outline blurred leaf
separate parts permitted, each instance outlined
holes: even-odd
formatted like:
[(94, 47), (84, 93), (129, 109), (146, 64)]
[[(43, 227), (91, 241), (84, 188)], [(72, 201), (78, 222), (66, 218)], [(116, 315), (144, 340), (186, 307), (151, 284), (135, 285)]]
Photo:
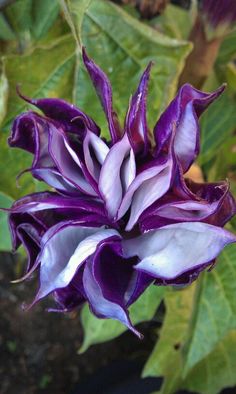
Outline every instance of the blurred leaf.
[(91, 0), (60, 0), (61, 6), (64, 13), (66, 19), (76, 40), (78, 45), (81, 46), (81, 39), (82, 31), (81, 33), (82, 24), (85, 12), (88, 8), (91, 2)]
[(163, 14), (159, 15), (155, 18), (154, 18), (149, 22), (151, 26), (165, 34), (173, 38), (178, 39), (183, 39), (187, 40), (193, 23), (190, 10), (187, 10), (175, 5), (169, 4), (163, 13)]
[(17, 197), (28, 192), (33, 192), (35, 189), (34, 183), (30, 174), (23, 175), (20, 181), (21, 188), (16, 190), (15, 178), (22, 170), (29, 167), (32, 160), (31, 155), (18, 149), (10, 149), (7, 144), (7, 137), (9, 134), (12, 122), (15, 116), (30, 106), (18, 97), (15, 90), (17, 84), (21, 82), (21, 91), (32, 97), (62, 97), (71, 101), (73, 75), (75, 58), (74, 51), (74, 43), (71, 34), (59, 39), (53, 44), (45, 48), (38, 48), (28, 55), (20, 56), (9, 56), (4, 59), (6, 74), (9, 84), (9, 91), (8, 112), (3, 127), (0, 139), (1, 149), (0, 178), (1, 190), (11, 194), (12, 196)]
[(235, 245), (229, 245), (223, 252), (219, 258), (217, 265), (210, 273), (206, 273), (202, 275), (201, 280), (198, 284), (198, 296), (196, 299), (193, 314), (193, 319), (192, 323), (189, 327), (188, 338), (185, 349), (185, 373), (189, 372), (195, 365), (213, 351), (219, 341), (221, 341), (232, 329), (236, 329), (236, 249)]
[[(0, 210), (0, 251), (9, 251), (12, 249), (11, 244), (11, 239), (8, 227), (7, 213), (5, 212)], [(0, 208), (8, 208), (12, 205), (13, 201), (13, 199), (5, 194), (0, 192)]]
[[(154, 59), (155, 63), (152, 72), (149, 99), (148, 114), (152, 124), (156, 121), (158, 116), (175, 93), (178, 77), (182, 69), (186, 57), (190, 49), (190, 44), (176, 40), (172, 40), (140, 22), (112, 3), (100, 0), (91, 2), (85, 13), (81, 28), (82, 42), (86, 47), (88, 53), (108, 75), (112, 84), (114, 95), (114, 104), (121, 119), (124, 119), (130, 96), (136, 89), (140, 76), (149, 61)], [(102, 127), (103, 135), (107, 135), (107, 128), (104, 116), (88, 76), (83, 67), (77, 70), (77, 78), (74, 90), (74, 99), (76, 104), (86, 110)], [(79, 26), (75, 25), (75, 31)], [(75, 20), (74, 15), (71, 20)]]
[(193, 368), (183, 383), (181, 383), (181, 387), (194, 392), (196, 391), (205, 394), (215, 394), (220, 393), (223, 388), (228, 387), (236, 386), (236, 331), (232, 331), (221, 341), (217, 345), (213, 351), (209, 355)]
[(4, 9), (0, 14), (0, 39), (7, 40), (19, 40), (19, 51), (22, 52), (30, 46), (32, 40), (38, 40), (45, 35), (57, 18), (59, 11), (59, 5), (57, 0), (18, 0)]
[(1, 71), (1, 66), (0, 68), (1, 72), (0, 77), (0, 126), (6, 114), (7, 108), (8, 90), (8, 82), (5, 73), (4, 68), (3, 66)]
[(229, 88), (231, 92), (236, 93), (236, 64), (232, 61), (233, 62), (229, 62), (226, 67), (226, 80)]
[(170, 289), (166, 292), (164, 300), (166, 308), (166, 313), (164, 323), (161, 329), (160, 337), (149, 358), (143, 370), (143, 377), (152, 376), (165, 376), (169, 373), (169, 369), (173, 371), (171, 366), (176, 364), (176, 373), (178, 370), (178, 364), (181, 370), (181, 355), (179, 351), (182, 347), (185, 340), (186, 331), (187, 331), (191, 314), (195, 287), (195, 283), (185, 289), (177, 290), (172, 290)]
[(217, 58), (217, 64), (225, 63), (223, 64), (225, 64), (232, 60), (236, 55), (236, 44), (235, 46), (236, 38), (236, 28), (231, 34), (227, 35), (222, 44)]
[[(83, 309), (81, 315), (81, 319), (84, 331), (84, 338), (83, 343), (78, 353), (84, 353), (91, 345), (101, 343), (115, 338), (120, 335), (128, 329), (119, 322), (114, 320), (102, 319), (97, 319), (89, 310), (87, 304)], [(151, 320), (153, 317), (162, 299), (164, 292), (164, 287), (158, 287), (153, 285), (147, 289), (144, 293), (130, 308), (130, 317), (133, 324), (135, 325), (141, 322)]]
[(235, 100), (232, 98), (225, 92), (220, 98), (213, 103), (203, 115), (201, 119), (201, 150), (199, 160), (200, 165), (203, 165), (209, 161), (213, 157), (218, 153), (218, 151), (227, 140), (233, 133), (235, 129), (236, 121)]

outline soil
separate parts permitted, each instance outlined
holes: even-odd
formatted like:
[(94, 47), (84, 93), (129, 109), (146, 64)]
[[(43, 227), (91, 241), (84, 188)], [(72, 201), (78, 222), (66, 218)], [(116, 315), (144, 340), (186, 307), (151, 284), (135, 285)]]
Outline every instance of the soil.
[(154, 328), (143, 324), (140, 328), (145, 335), (145, 339), (141, 341), (128, 331), (115, 340), (101, 344), (93, 346), (82, 355), (78, 355), (77, 351), (81, 345), (83, 336), (79, 312), (67, 314), (49, 313), (45, 312), (46, 303), (40, 303), (26, 313), (21, 307), (23, 302), (28, 302), (33, 299), (36, 289), (36, 284), (30, 281), (11, 285), (10, 281), (18, 277), (21, 270), (18, 257), (7, 253), (0, 253), (1, 270), (0, 277), (0, 305), (1, 311), (0, 334), (0, 394), (66, 394), (74, 393), (77, 383), (86, 379), (99, 369), (115, 361), (140, 360), (144, 362), (151, 350), (156, 339)]

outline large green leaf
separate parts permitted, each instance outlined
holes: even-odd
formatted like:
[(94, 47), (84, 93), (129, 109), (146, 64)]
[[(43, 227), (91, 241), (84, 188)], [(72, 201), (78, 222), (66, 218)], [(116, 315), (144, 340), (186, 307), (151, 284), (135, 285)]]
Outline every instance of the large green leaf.
[(205, 273), (198, 284), (198, 292), (193, 313), (193, 319), (188, 331), (188, 339), (185, 348), (185, 358), (184, 367), (185, 373), (188, 373), (195, 365), (209, 354), (216, 347), (217, 343), (227, 335), (231, 329), (236, 329), (236, 245), (231, 245), (226, 248), (218, 260), (217, 267), (209, 273)]
[[(12, 249), (11, 244), (11, 240), (9, 231), (8, 226), (7, 217), (7, 213), (5, 212), (0, 210), (0, 251), (8, 251)], [(13, 201), (13, 199), (5, 194), (4, 194), (0, 192), (0, 207), (3, 208), (8, 208), (12, 205)]]
[(72, 90), (71, 88), (72, 84), (75, 58), (74, 51), (74, 43), (70, 34), (54, 42), (51, 46), (38, 48), (31, 53), (23, 56), (12, 55), (5, 58), (4, 60), (6, 76), (9, 84), (9, 95), (7, 115), (3, 126), (0, 138), (1, 153), (0, 172), (0, 178), (1, 190), (16, 197), (35, 190), (35, 184), (29, 174), (24, 175), (20, 181), (21, 188), (16, 189), (15, 178), (22, 170), (29, 167), (32, 160), (31, 155), (23, 151), (16, 149), (10, 149), (7, 144), (7, 140), (14, 117), (21, 112), (25, 111), (29, 106), (16, 95), (16, 85), (20, 82), (22, 91), (30, 97), (63, 97), (71, 101)]
[(219, 150), (229, 137), (231, 137), (236, 126), (236, 114), (235, 107), (236, 103), (234, 99), (225, 92), (220, 98), (213, 103), (203, 115), (201, 119), (201, 152), (199, 158), (199, 163), (202, 165), (206, 164), (212, 157), (216, 156)]
[(194, 392), (198, 392), (204, 394), (215, 394), (220, 393), (223, 388), (228, 387), (236, 386), (236, 331), (231, 331), (223, 340), (218, 343), (214, 350), (204, 359), (193, 368), (185, 380), (181, 383), (181, 387)]
[(59, 5), (57, 0), (18, 0), (4, 10), (0, 14), (0, 39), (9, 40), (19, 40), (20, 46), (20, 51), (24, 50), (24, 46), (32, 39), (38, 40), (45, 35), (56, 19), (59, 11)]
[[(149, 358), (143, 370), (143, 377), (152, 376), (164, 376), (168, 375), (172, 365), (176, 364), (176, 372), (178, 372), (177, 366), (182, 363), (180, 350), (182, 347), (185, 340), (186, 331), (187, 331), (192, 308), (195, 288), (195, 284), (193, 284), (185, 289), (177, 290), (169, 289), (166, 293), (165, 298), (166, 314), (163, 326), (161, 330), (160, 337)], [(174, 381), (174, 368), (172, 371)]]
[[(118, 321), (103, 319), (97, 319), (89, 310), (88, 306), (85, 306), (82, 311), (81, 318), (82, 323), (84, 331), (84, 338), (82, 346), (79, 352), (81, 353), (87, 350), (91, 345), (96, 344), (110, 340), (115, 338), (120, 335), (128, 329)], [(151, 286), (145, 292), (137, 301), (137, 302), (130, 307), (130, 316), (133, 324), (135, 325), (141, 322), (146, 321), (152, 319), (162, 299), (164, 292), (164, 288), (161, 287)]]
[[(191, 316), (195, 298), (194, 289), (193, 284), (191, 287), (178, 291), (170, 291), (166, 294), (165, 303), (167, 308), (165, 321), (161, 331), (160, 338), (146, 364), (143, 372), (143, 376), (164, 376), (164, 381), (159, 394), (175, 394), (179, 389), (184, 389), (205, 394), (216, 394), (220, 392), (222, 388), (236, 385), (236, 376), (235, 372), (236, 364), (236, 331), (230, 331), (223, 339), (219, 341), (211, 352), (191, 369), (185, 378), (183, 374), (184, 361), (185, 359), (183, 349), (186, 339), (191, 321)], [(200, 341), (198, 345), (204, 345)], [(203, 343), (207, 345), (207, 340)]]

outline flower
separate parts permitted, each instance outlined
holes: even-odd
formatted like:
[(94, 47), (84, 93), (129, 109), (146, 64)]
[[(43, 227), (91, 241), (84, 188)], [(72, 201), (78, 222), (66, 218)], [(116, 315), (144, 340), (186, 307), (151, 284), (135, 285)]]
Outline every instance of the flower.
[(203, 19), (206, 29), (207, 37), (212, 38), (217, 36), (219, 37), (223, 36), (229, 32), (230, 32), (234, 25), (236, 21), (236, 4), (235, 0), (202, 0), (200, 4), (201, 6), (201, 10)]
[(99, 318), (112, 318), (120, 321), (141, 338), (140, 333), (134, 328), (129, 318), (128, 309), (149, 285), (187, 284), (196, 279), (202, 270), (212, 266), (221, 250), (228, 244), (236, 241), (236, 237), (222, 227), (236, 212), (236, 206), (227, 182), (197, 184), (183, 177), (199, 153), (199, 116), (224, 91), (224, 85), (212, 93), (203, 93), (187, 84), (182, 87), (154, 127), (155, 146), (151, 145), (146, 117), (146, 98), (151, 62), (147, 67), (142, 76), (137, 90), (131, 99), (125, 120), (124, 129), (120, 126), (117, 115), (113, 108), (111, 86), (105, 74), (87, 55), (83, 49), (83, 60), (99, 97), (107, 119), (111, 140), (107, 141), (100, 136), (100, 129), (92, 119), (76, 107), (59, 99), (30, 99), (21, 95), (21, 97), (42, 111), (43, 115), (29, 111), (18, 116), (13, 124), (9, 145), (29, 151), (33, 156), (32, 166), (29, 170), (36, 179), (44, 181), (55, 190), (32, 194), (15, 202), (10, 210), (9, 219), (14, 249), (23, 244), (28, 254), (28, 265), (23, 279), (29, 278), (36, 271), (39, 275), (39, 291), (30, 306), (52, 293), (58, 307), (50, 310), (69, 311), (87, 301), (93, 313)]

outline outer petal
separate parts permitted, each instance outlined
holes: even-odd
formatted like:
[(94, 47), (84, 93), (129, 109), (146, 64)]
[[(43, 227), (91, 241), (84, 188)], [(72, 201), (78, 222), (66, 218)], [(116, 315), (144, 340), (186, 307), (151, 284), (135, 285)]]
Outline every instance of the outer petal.
[(223, 248), (228, 244), (236, 242), (236, 236), (223, 229), (208, 224), (192, 222), (190, 223), (180, 223), (169, 225), (154, 231), (150, 231), (139, 237), (129, 240), (124, 240), (123, 245), (124, 255), (127, 257), (137, 255), (141, 261), (136, 267), (137, 269), (147, 273), (156, 278), (160, 278), (165, 280), (169, 280), (177, 277), (185, 272), (195, 269), (199, 269), (202, 265), (206, 265), (216, 258)]
[(156, 154), (158, 155), (160, 151), (168, 151), (171, 143), (171, 139), (174, 134), (174, 148), (175, 154), (179, 161), (185, 173), (187, 171), (199, 153), (199, 129), (198, 118), (203, 112), (224, 90), (225, 86), (223, 85), (213, 93), (204, 93), (194, 88), (188, 84), (184, 84), (175, 98), (161, 116), (156, 125), (154, 131), (157, 149)]
[(94, 256), (86, 263), (84, 271), (83, 280), (84, 288), (86, 296), (89, 302), (90, 307), (94, 314), (101, 318), (111, 318), (119, 321), (125, 325), (137, 335), (137, 336), (142, 337), (140, 333), (134, 329), (130, 321), (126, 307), (125, 297), (125, 293), (131, 279), (133, 271), (133, 268), (131, 262), (122, 259), (119, 240), (112, 239), (110, 238), (99, 246)]
[(211, 184), (199, 184), (189, 181), (188, 184), (193, 198), (185, 200), (172, 193), (168, 193), (161, 199), (155, 203), (144, 212), (139, 221), (142, 231), (145, 231), (161, 227), (165, 224), (169, 224), (179, 222), (185, 222), (202, 221), (219, 226), (223, 226), (235, 213), (236, 206), (233, 198), (229, 192), (229, 186), (227, 182), (222, 182)]
[(107, 230), (89, 227), (82, 227), (79, 222), (73, 221), (63, 222), (53, 227), (46, 233), (41, 242), (41, 252), (38, 258), (38, 262), (40, 262), (40, 287), (33, 304), (56, 289), (65, 287), (70, 283), (78, 269), (79, 269), (87, 258), (94, 253), (99, 242), (106, 238), (116, 235), (120, 235), (114, 230)]
[(66, 132), (74, 133), (82, 137), (83, 137), (87, 130), (87, 129), (91, 130), (94, 134), (99, 134), (100, 130), (99, 128), (92, 119), (78, 108), (71, 104), (61, 99), (49, 98), (37, 99), (33, 99), (25, 96), (21, 94), (18, 89), (18, 93), (21, 98), (40, 109), (47, 117), (52, 119), (58, 123)]
[(152, 63), (149, 63), (141, 78), (138, 88), (131, 100), (125, 122), (125, 129), (129, 138), (132, 147), (134, 152), (136, 153), (141, 151), (145, 154), (148, 148), (148, 129), (146, 115), (146, 105), (147, 87), (151, 69)]
[(112, 99), (112, 91), (110, 83), (105, 73), (88, 57), (86, 52), (83, 47), (83, 60), (86, 68), (89, 74), (101, 103), (107, 118), (108, 123), (111, 137), (114, 144), (120, 137), (121, 131), (116, 112), (113, 110)]

